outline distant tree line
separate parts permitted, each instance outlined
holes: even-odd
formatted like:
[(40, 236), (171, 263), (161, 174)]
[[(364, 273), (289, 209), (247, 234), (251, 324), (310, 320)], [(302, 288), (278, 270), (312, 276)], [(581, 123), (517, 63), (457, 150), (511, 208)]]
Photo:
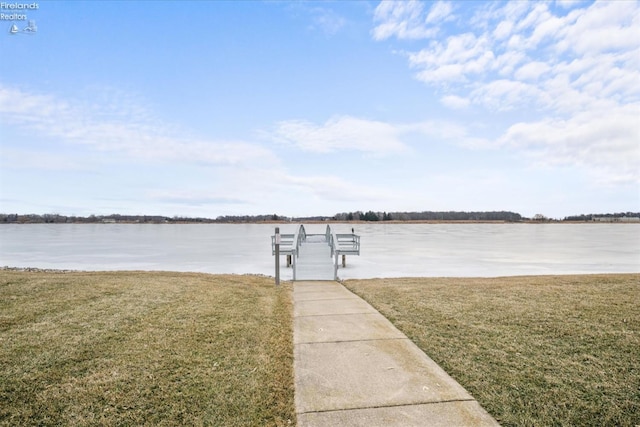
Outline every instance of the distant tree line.
[[(176, 216), (172, 217), (153, 215), (122, 215), (118, 214), (106, 215), (74, 216), (68, 216), (57, 214), (0, 214), (0, 224), (5, 223), (152, 223), (156, 224), (167, 223), (249, 223), (272, 222), (335, 221), (493, 221), (514, 222), (530, 220), (517, 213), (506, 211), (491, 211), (469, 212), (454, 211), (392, 212), (377, 212), (370, 210), (365, 212), (359, 211), (339, 213), (331, 217), (323, 216), (289, 217), (276, 214), (254, 215), (235, 215), (219, 216), (214, 219)], [(640, 212), (626, 212), (622, 213), (575, 215), (566, 217), (561, 221), (595, 221), (640, 218)], [(536, 221), (550, 221), (546, 216), (538, 214), (532, 219)]]
[(172, 219), (163, 216), (143, 215), (118, 215), (120, 214), (106, 215), (74, 216), (69, 216), (57, 214), (26, 214), (22, 215), (18, 214), (0, 214), (0, 223), (99, 223), (120, 222), (143, 223), (163, 223)]
[(176, 216), (172, 217), (153, 215), (122, 215), (118, 214), (104, 215), (74, 216), (68, 216), (57, 214), (0, 214), (0, 223), (152, 223), (156, 224), (167, 223), (224, 223), (261, 222), (289, 220), (289, 218), (282, 217), (276, 214), (258, 215), (230, 216), (220, 216), (215, 219), (196, 217), (188, 217)]
[(362, 211), (352, 212), (336, 214), (333, 219), (341, 221), (350, 221), (354, 220), (369, 221), (469, 221), (507, 221), (512, 222), (521, 221), (524, 219), (520, 214), (506, 211), (474, 212), (446, 211), (436, 212), (432, 211), (414, 212), (380, 212), (368, 211), (363, 213)]
[(611, 219), (628, 218), (640, 218), (640, 212), (625, 212), (623, 213), (596, 214), (586, 214), (570, 216), (564, 218), (563, 221), (593, 221), (597, 218), (607, 218)]
[(265, 222), (286, 220), (287, 218), (274, 214), (270, 215), (235, 215), (219, 216), (212, 222), (227, 223), (246, 223)]
[(223, 217), (218, 217), (217, 219), (193, 217), (186, 217), (176, 216), (172, 217), (153, 215), (122, 215), (118, 214), (106, 215), (74, 216), (68, 216), (57, 214), (27, 214), (23, 215), (19, 214), (0, 214), (0, 223), (152, 223), (156, 224), (167, 223), (204, 223), (227, 222), (256, 222), (277, 220), (281, 218), (276, 215), (243, 216)]

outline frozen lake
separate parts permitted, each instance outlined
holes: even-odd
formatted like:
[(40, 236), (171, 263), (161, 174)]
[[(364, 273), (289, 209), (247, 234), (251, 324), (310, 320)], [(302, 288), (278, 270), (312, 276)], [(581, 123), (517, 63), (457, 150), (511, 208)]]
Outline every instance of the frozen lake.
[[(390, 224), (386, 223), (330, 224), (336, 233), (349, 233), (352, 226), (361, 237), (361, 256), (347, 256), (347, 267), (339, 270), (340, 278), (409, 277), (487, 277), (521, 275), (640, 272), (640, 224)], [(155, 270), (274, 275), (274, 258), (271, 254), (271, 237), (277, 225), (271, 224), (9, 224), (0, 226), (0, 266), (90, 270)], [(308, 233), (324, 233), (326, 224), (304, 225)], [(281, 233), (295, 233), (296, 224), (279, 224)], [(292, 272), (282, 263), (281, 278), (291, 280)]]

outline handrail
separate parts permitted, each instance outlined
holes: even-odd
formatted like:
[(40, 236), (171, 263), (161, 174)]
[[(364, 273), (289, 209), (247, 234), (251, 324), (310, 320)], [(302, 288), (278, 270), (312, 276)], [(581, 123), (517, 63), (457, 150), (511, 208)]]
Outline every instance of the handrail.
[[(281, 245), (280, 250), (281, 254), (290, 253), (293, 251), (293, 246), (295, 235), (293, 234), (280, 234), (281, 238), (280, 245)], [(271, 235), (271, 239), (272, 255), (275, 255), (275, 235)]]
[(301, 224), (296, 234), (297, 234), (296, 238), (295, 239), (296, 243), (296, 247), (295, 248), (297, 254), (299, 249), (299, 248), (306, 239), (307, 235), (306, 236), (306, 231), (304, 227), (305, 226)]
[(331, 252), (332, 258), (335, 254), (333, 266), (334, 268), (334, 280), (338, 281), (338, 260), (339, 256), (338, 243), (339, 242), (334, 232), (331, 235), (332, 244), (331, 247)]
[(294, 282), (296, 280), (297, 266), (296, 258), (299, 256), (299, 249), (302, 244), (306, 239), (306, 231), (303, 224), (301, 224), (294, 236), (295, 247), (292, 251), (292, 260), (293, 278)]
[(334, 237), (334, 235), (332, 232), (329, 236), (328, 243), (331, 249), (331, 255), (333, 255), (336, 249), (336, 242), (337, 242)]
[(360, 255), (360, 236), (355, 234), (336, 234), (337, 245), (341, 253), (342, 252)]
[(331, 225), (327, 225), (325, 233), (325, 239), (327, 243), (331, 249), (331, 255), (332, 257), (336, 249), (337, 240), (336, 240), (333, 232), (330, 226)]
[(333, 233), (332, 236), (333, 243), (332, 250), (332, 257), (335, 252), (334, 261), (334, 276), (335, 280), (338, 280), (339, 256), (349, 254), (356, 255), (360, 255), (360, 236), (354, 233), (348, 234), (341, 234)]

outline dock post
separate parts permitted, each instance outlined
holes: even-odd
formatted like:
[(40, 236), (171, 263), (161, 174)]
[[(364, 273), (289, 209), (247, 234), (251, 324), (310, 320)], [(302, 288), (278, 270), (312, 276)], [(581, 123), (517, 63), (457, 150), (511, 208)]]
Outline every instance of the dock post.
[(342, 254), (342, 266), (343, 268), (346, 267), (346, 255), (344, 254)]
[(279, 229), (279, 227), (276, 227), (275, 230), (275, 282), (276, 286), (280, 286), (280, 264), (279, 260), (280, 252), (280, 245), (281, 239)]

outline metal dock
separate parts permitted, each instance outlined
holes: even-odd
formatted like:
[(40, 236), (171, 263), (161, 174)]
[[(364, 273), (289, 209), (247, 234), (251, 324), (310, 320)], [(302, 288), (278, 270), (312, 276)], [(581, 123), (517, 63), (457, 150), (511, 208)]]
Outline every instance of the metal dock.
[(308, 280), (338, 280), (338, 272), (339, 264), (346, 265), (346, 255), (360, 255), (360, 236), (353, 233), (349, 234), (336, 234), (328, 224), (324, 234), (307, 234), (304, 225), (300, 225), (295, 234), (280, 234), (272, 235), (272, 254), (287, 255), (287, 266), (293, 267), (293, 281)]

